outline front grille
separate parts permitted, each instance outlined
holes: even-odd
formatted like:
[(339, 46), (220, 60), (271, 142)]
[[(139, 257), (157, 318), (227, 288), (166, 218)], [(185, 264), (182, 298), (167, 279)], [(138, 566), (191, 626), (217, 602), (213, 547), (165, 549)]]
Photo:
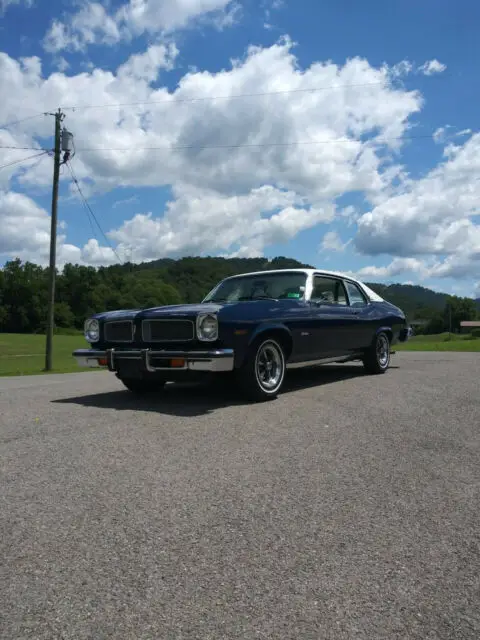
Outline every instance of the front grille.
[(104, 335), (107, 342), (133, 342), (133, 325), (132, 321), (113, 321), (105, 323), (104, 328)]
[(142, 324), (142, 337), (144, 342), (173, 342), (190, 341), (194, 339), (194, 323), (190, 320), (170, 320), (156, 319), (154, 320), (144, 320)]

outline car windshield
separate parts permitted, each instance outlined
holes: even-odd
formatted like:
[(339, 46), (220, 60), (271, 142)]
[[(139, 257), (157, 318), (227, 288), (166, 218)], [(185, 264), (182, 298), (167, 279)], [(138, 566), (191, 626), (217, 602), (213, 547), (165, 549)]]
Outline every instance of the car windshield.
[(283, 272), (285, 273), (246, 275), (224, 280), (207, 295), (203, 302), (231, 302), (267, 299), (300, 299), (304, 298), (307, 277), (306, 273), (298, 272)]

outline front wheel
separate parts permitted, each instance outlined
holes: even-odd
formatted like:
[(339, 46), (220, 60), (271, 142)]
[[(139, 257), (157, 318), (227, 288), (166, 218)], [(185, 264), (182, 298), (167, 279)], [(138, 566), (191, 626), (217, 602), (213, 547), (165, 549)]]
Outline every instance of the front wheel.
[(239, 380), (240, 386), (249, 398), (256, 401), (263, 401), (276, 398), (283, 384), (285, 375), (285, 357), (284, 352), (280, 344), (272, 338), (267, 338), (262, 341), (258, 341), (252, 345), (244, 363), (237, 375)]
[(149, 393), (159, 392), (162, 391), (166, 383), (165, 381), (159, 380), (145, 380), (134, 378), (120, 378), (121, 381), (128, 390), (137, 395), (143, 395)]
[(388, 335), (384, 332), (380, 332), (376, 337), (371, 347), (367, 351), (363, 359), (364, 368), (368, 374), (378, 374), (385, 373), (389, 366), (391, 354), (390, 347), (390, 341)]

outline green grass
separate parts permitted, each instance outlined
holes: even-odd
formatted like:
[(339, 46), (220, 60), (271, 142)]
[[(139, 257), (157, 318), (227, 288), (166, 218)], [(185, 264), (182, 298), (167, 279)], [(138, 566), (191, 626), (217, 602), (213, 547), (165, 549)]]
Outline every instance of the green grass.
[(480, 352), (480, 338), (474, 339), (469, 335), (462, 335), (443, 333), (434, 335), (420, 335), (411, 337), (406, 343), (395, 345), (395, 350), (400, 351), (437, 351)]
[[(44, 373), (45, 357), (45, 336), (38, 334), (0, 334), (0, 376), (31, 375)], [(468, 335), (454, 335), (450, 337), (448, 333), (424, 336), (413, 336), (407, 343), (395, 345), (395, 350), (402, 351), (447, 351), (480, 352), (480, 339), (473, 339)], [(79, 368), (71, 354), (76, 349), (88, 346), (81, 333), (77, 335), (55, 335), (53, 349), (53, 373), (68, 373), (90, 370)]]
[[(45, 364), (45, 335), (37, 334), (11, 334), (1, 333), (0, 338), (0, 376), (31, 375), (42, 374)], [(88, 346), (82, 334), (76, 335), (55, 335), (53, 346), (53, 373), (61, 373), (78, 372), (88, 370), (80, 368), (72, 356), (72, 352), (76, 349)]]

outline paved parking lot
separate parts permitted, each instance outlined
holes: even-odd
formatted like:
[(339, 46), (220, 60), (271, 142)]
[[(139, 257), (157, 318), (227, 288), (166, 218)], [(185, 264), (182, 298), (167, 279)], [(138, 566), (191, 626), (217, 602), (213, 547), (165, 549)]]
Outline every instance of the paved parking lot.
[(401, 353), (394, 356), (392, 369), (384, 376), (367, 377), (359, 365), (332, 366), (289, 376), (287, 388), (278, 401), (252, 406), (212, 389), (172, 386), (161, 399), (135, 400), (110, 373), (84, 373), (61, 376), (0, 379), (0, 603), (0, 638), (50, 639), (257, 639), (479, 639), (480, 631), (480, 358), (478, 354)]

